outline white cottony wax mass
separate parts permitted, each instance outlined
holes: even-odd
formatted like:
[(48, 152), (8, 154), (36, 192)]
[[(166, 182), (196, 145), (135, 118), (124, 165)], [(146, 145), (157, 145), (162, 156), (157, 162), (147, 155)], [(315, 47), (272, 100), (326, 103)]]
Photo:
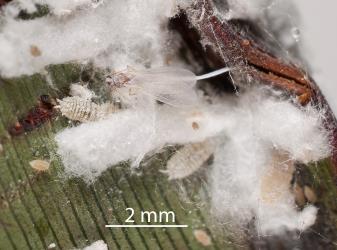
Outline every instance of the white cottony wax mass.
[[(236, 101), (224, 100), (222, 104), (207, 104), (200, 102), (198, 107), (185, 109), (164, 105), (153, 104), (153, 112), (143, 112), (137, 109), (129, 109), (112, 115), (101, 121), (83, 124), (74, 128), (67, 129), (57, 135), (56, 140), (67, 172), (73, 175), (81, 176), (90, 181), (111, 166), (129, 160), (138, 163), (144, 156), (162, 148), (166, 145), (202, 142), (208, 138), (218, 137), (215, 151), (213, 168), (210, 174), (210, 187), (212, 211), (217, 216), (225, 220), (231, 218), (237, 223), (246, 223), (257, 217), (256, 226), (261, 233), (280, 233), (286, 228), (304, 230), (314, 223), (317, 209), (310, 205), (302, 211), (297, 211), (293, 195), (288, 190), (293, 169), (292, 163), (296, 161), (307, 163), (329, 156), (330, 150), (327, 131), (323, 128), (320, 113), (310, 106), (301, 110), (289, 102), (267, 97), (262, 89), (253, 89), (239, 97)], [(279, 188), (275, 188), (271, 183), (279, 183)], [(198, 129), (194, 128), (198, 123)]]
[[(24, 74), (30, 75), (43, 70), (46, 65), (57, 64), (75, 61), (80, 62), (93, 61), (96, 66), (115, 68), (123, 68), (127, 65), (136, 65), (150, 63), (154, 65), (162, 65), (165, 58), (164, 53), (170, 32), (160, 27), (168, 22), (168, 17), (174, 15), (174, 6), (173, 1), (140, 0), (122, 1), (102, 1), (98, 6), (88, 3), (92, 1), (36, 1), (13, 1), (4, 7), (2, 21), (0, 39), (0, 55), (2, 59), (0, 63), (0, 72), (2, 76), (12, 77)], [(51, 15), (24, 21), (15, 18), (22, 6), (32, 12), (36, 9), (33, 4), (37, 2), (48, 4), (52, 12), (73, 12), (69, 16)], [(34, 57), (30, 50), (31, 45), (39, 49), (40, 56)]]

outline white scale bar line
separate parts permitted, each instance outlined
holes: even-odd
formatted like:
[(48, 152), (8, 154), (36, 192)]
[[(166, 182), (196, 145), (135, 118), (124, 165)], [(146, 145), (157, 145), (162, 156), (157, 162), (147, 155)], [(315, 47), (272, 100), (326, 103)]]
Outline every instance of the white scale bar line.
[(173, 228), (185, 228), (189, 226), (187, 225), (105, 225), (105, 227), (110, 228), (133, 228), (137, 227), (142, 228)]

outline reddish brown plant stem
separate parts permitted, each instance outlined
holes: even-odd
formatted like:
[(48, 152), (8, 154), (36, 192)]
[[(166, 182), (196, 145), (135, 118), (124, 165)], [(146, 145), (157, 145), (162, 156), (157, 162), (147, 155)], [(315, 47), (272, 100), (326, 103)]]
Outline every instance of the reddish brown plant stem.
[(53, 109), (54, 105), (48, 95), (41, 95), (39, 99), (38, 105), (34, 107), (23, 117), (17, 121), (14, 125), (9, 128), (9, 133), (13, 136), (21, 135), (22, 133), (34, 130), (35, 128), (39, 127), (44, 123), (48, 121), (53, 117), (55, 113)]
[(8, 3), (12, 1), (10, 0), (0, 0), (0, 8), (7, 4)]

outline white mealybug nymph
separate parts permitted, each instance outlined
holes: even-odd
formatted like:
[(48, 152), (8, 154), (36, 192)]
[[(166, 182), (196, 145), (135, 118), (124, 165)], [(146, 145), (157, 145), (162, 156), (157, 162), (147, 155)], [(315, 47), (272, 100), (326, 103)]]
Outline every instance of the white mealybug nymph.
[(82, 98), (78, 96), (74, 96), (70, 97), (66, 97), (61, 100), (57, 100), (59, 105), (55, 107), (59, 109), (63, 116), (66, 116), (68, 119), (82, 122), (97, 121), (106, 117), (110, 114), (117, 112), (121, 108), (117, 104), (109, 102), (110, 103), (97, 104), (91, 101), (90, 99)]
[(182, 179), (187, 177), (194, 173), (210, 159), (215, 150), (214, 145), (210, 140), (208, 140), (201, 142), (197, 143), (193, 143), (185, 145), (172, 156), (167, 163), (167, 169), (162, 171), (164, 173), (168, 175), (168, 180)]
[(207, 79), (224, 73), (229, 71), (229, 68), (223, 68), (207, 74), (199, 76), (197, 76), (192, 72), (186, 69), (171, 67), (163, 67), (151, 69), (139, 70), (135, 70), (128, 67), (126, 70), (114, 73), (106, 79), (107, 84), (111, 87), (112, 95), (121, 99), (123, 103), (131, 105), (139, 105), (138, 101), (140, 96), (146, 96), (169, 105), (180, 107), (185, 106), (192, 106), (199, 102), (199, 99), (194, 89), (196, 82), (199, 80)]

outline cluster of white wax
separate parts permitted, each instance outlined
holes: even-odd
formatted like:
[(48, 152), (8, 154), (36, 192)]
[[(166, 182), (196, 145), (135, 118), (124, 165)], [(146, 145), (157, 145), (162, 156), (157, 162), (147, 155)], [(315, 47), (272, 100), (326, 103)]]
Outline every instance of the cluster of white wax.
[[(294, 197), (290, 192), (290, 182), (293, 171), (293, 163), (297, 161), (307, 163), (327, 157), (330, 153), (328, 134), (322, 127), (319, 112), (309, 105), (305, 110), (301, 110), (286, 101), (281, 101), (270, 98), (265, 99), (261, 93), (252, 91), (248, 94), (241, 96), (238, 104), (228, 113), (223, 114), (230, 120), (235, 120), (235, 125), (223, 131), (226, 136), (223, 141), (217, 148), (214, 158), (213, 168), (210, 174), (212, 206), (216, 215), (225, 221), (231, 218), (242, 226), (256, 217), (256, 226), (261, 234), (278, 233), (286, 229), (294, 229), (303, 230), (312, 225), (316, 217), (317, 209), (310, 205), (300, 212), (296, 209)], [(286, 156), (281, 159), (271, 157), (274, 152), (285, 152)], [(276, 196), (269, 201), (268, 196)], [(280, 172), (275, 175), (275, 170)], [(266, 180), (270, 183), (265, 184)]]
[[(290, 180), (284, 179), (285, 186), (279, 195), (286, 197), (275, 202), (267, 202), (262, 199), (269, 192), (274, 192), (273, 187), (269, 190), (263, 187), (263, 180), (269, 176), (274, 166), (281, 169), (286, 161), (308, 163), (329, 156), (330, 150), (327, 131), (322, 127), (321, 114), (311, 106), (302, 110), (292, 104), (288, 101), (284, 101), (264, 95), (264, 91), (259, 89), (252, 89), (234, 101), (230, 98), (217, 104), (210, 104), (199, 101), (194, 106), (182, 107), (176, 107), (164, 104), (160, 105), (146, 98), (148, 106), (136, 106), (112, 115), (103, 120), (92, 123), (86, 123), (74, 128), (69, 128), (55, 136), (59, 147), (58, 153), (62, 158), (67, 172), (72, 175), (81, 176), (88, 181), (93, 180), (109, 167), (124, 161), (130, 160), (137, 167), (145, 155), (153, 153), (167, 145), (201, 142), (209, 138), (217, 138), (214, 162), (210, 176), (210, 190), (213, 211), (215, 215), (224, 220), (231, 218), (236, 222), (241, 224), (247, 223), (255, 217), (257, 227), (261, 233), (276, 233), (286, 229), (295, 229), (304, 230), (315, 222), (317, 209), (310, 205), (302, 211), (297, 211), (293, 195), (289, 192)], [(286, 160), (282, 161), (270, 159), (274, 152), (286, 152)], [(197, 123), (198, 129), (192, 126)]]
[(108, 250), (108, 247), (106, 243), (102, 240), (99, 240), (92, 243), (92, 244), (83, 248), (83, 250)]
[[(60, 0), (15, 0), (3, 7), (1, 15), (0, 52), (0, 72), (2, 76), (10, 77), (40, 72), (48, 65), (75, 61), (81, 63), (93, 61), (96, 66), (104, 68), (108, 67), (117, 69), (123, 68), (127, 65), (162, 65), (166, 59), (166, 53), (169, 49), (169, 31), (166, 27), (169, 17), (175, 14), (176, 7), (173, 1), (141, 0), (117, 1), (98, 1), (84, 0), (78, 1)], [(30, 20), (20, 20), (16, 18), (20, 11), (34, 12), (36, 3), (47, 5), (51, 14)], [(32, 53), (31, 47), (38, 49), (39, 53)]]

